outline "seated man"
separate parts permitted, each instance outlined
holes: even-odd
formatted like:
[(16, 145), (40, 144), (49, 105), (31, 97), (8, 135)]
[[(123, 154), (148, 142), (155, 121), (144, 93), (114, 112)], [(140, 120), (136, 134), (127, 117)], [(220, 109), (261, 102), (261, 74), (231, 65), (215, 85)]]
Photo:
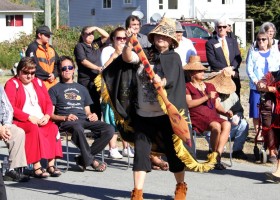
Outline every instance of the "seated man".
[[(107, 166), (106, 163), (95, 159), (94, 156), (105, 148), (113, 136), (114, 132), (114, 128), (112, 126), (100, 121), (95, 113), (91, 113), (90, 106), (93, 103), (87, 89), (73, 80), (75, 67), (72, 58), (66, 56), (62, 56), (60, 62), (59, 68), (60, 78), (60, 82), (54, 86), (50, 88), (49, 93), (54, 106), (54, 113), (51, 118), (60, 125), (60, 129), (71, 132), (72, 134), (72, 140), (76, 146), (80, 149), (82, 155), (75, 158), (77, 164), (84, 170), (87, 166), (91, 166), (94, 170), (102, 172), (105, 171)], [(90, 147), (84, 134), (84, 129), (90, 129), (94, 135), (94, 142)]]
[(0, 98), (1, 102), (0, 107), (0, 138), (7, 144), (9, 152), (9, 159), (10, 163), (9, 170), (6, 171), (3, 180), (8, 181), (25, 182), (29, 180), (29, 177), (19, 173), (19, 168), (26, 167), (27, 165), (24, 144), (25, 146), (25, 132), (20, 128), (13, 124), (12, 125), (13, 113), (13, 109), (10, 103), (2, 86), (0, 86)]
[[(243, 149), (246, 139), (248, 135), (249, 126), (247, 122), (244, 118), (243, 115), (244, 110), (236, 93), (235, 92), (236, 87), (234, 83), (231, 78), (231, 74), (234, 73), (231, 67), (223, 69), (228, 73), (219, 73), (208, 81), (214, 85), (215, 85), (216, 90), (219, 94), (220, 102), (226, 112), (232, 111), (233, 115), (230, 121), (231, 123), (230, 137), (234, 140), (232, 157), (239, 159), (247, 160), (247, 156), (244, 154)], [(225, 116), (220, 115), (222, 119)]]

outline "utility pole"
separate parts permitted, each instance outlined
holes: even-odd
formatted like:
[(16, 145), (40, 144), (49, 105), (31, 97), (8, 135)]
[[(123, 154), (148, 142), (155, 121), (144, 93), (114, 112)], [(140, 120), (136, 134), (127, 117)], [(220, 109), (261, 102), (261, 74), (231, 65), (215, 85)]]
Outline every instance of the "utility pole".
[[(51, 0), (45, 0), (45, 25), (49, 27), (51, 31), (52, 24), (51, 23)], [(49, 43), (52, 44), (52, 41), (50, 37)]]
[(59, 20), (60, 22), (59, 13), (59, 0), (56, 0), (56, 29), (59, 29)]

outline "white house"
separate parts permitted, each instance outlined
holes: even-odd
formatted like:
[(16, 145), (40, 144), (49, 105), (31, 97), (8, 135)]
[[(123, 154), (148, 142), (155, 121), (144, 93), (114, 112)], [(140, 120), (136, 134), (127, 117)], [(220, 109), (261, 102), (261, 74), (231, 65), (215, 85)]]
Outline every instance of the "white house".
[(141, 11), (144, 15), (141, 23), (146, 23), (150, 22), (154, 15), (154, 14), (168, 17), (176, 19), (185, 18), (198, 19), (198, 20), (211, 22), (215, 19), (222, 17), (226, 17), (231, 19), (236, 22), (234, 26), (234, 31), (236, 35), (240, 37), (242, 41), (246, 41), (246, 26), (244, 21), (246, 17), (246, 0), (148, 0), (75, 0), (69, 0), (69, 24), (71, 27), (76, 26), (80, 26), (93, 25), (97, 26), (123, 24), (127, 16), (131, 14), (134, 11)]
[(0, 42), (6, 41), (12, 41), (16, 39), (19, 35), (19, 33), (23, 32), (27, 34), (31, 34), (33, 29), (33, 17), (34, 13), (39, 12), (43, 12), (43, 10), (38, 9), (25, 5), (20, 5), (9, 2), (11, 1), (5, 0), (0, 0), (0, 28), (1, 32), (0, 37)]

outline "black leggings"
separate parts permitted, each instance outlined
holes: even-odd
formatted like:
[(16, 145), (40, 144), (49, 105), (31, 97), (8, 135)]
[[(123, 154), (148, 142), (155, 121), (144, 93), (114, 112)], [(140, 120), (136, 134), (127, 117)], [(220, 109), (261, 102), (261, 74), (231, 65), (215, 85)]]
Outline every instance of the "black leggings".
[(174, 173), (183, 171), (185, 167), (184, 163), (177, 157), (174, 147), (172, 137), (173, 131), (169, 119), (167, 115), (156, 117), (146, 117), (136, 116), (135, 123), (135, 130), (136, 134), (135, 139), (135, 153), (134, 160), (133, 171), (144, 171), (148, 172), (151, 171), (151, 166), (150, 155), (152, 147), (152, 143), (155, 143), (157, 145), (157, 149), (159, 149), (166, 155), (169, 166), (169, 170)]
[(101, 111), (100, 96), (99, 92), (97, 92), (96, 86), (94, 84), (94, 80), (86, 79), (78, 79), (78, 83), (79, 83), (84, 86), (88, 89), (90, 95), (93, 102), (94, 103), (90, 105), (90, 109), (92, 113), (95, 113), (98, 117), (99, 120), (101, 120)]

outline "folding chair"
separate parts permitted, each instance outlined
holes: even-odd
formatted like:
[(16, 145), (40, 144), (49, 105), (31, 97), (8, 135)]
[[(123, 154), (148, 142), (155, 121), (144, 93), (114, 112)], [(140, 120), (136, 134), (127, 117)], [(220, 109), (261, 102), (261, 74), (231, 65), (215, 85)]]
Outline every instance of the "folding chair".
[[(66, 139), (66, 156), (67, 166), (65, 170), (65, 172), (67, 172), (69, 168), (69, 145), (68, 136), (72, 135), (71, 134), (70, 132), (64, 130), (60, 130), (60, 134), (63, 135), (65, 135)], [(91, 131), (87, 129), (85, 129), (84, 132), (84, 133), (87, 137), (90, 133), (91, 135)], [(101, 157), (103, 163), (104, 161), (104, 148), (101, 153)]]

